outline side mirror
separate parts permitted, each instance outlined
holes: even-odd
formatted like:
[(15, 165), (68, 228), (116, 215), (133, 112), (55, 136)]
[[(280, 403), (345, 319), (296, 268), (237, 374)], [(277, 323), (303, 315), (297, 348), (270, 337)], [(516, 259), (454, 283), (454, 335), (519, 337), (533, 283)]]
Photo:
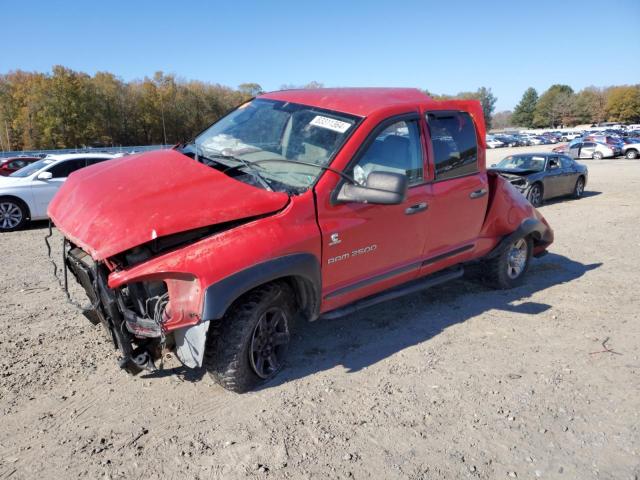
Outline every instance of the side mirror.
[(388, 205), (401, 204), (406, 198), (408, 187), (408, 180), (406, 175), (397, 173), (387, 172), (371, 172), (367, 178), (366, 186), (355, 185), (346, 183), (342, 186), (337, 196), (337, 201), (342, 202), (369, 203), (373, 204)]
[(52, 173), (48, 171), (44, 171), (46, 172), (42, 172), (36, 177), (39, 181), (40, 180), (46, 181), (51, 179), (52, 177)]

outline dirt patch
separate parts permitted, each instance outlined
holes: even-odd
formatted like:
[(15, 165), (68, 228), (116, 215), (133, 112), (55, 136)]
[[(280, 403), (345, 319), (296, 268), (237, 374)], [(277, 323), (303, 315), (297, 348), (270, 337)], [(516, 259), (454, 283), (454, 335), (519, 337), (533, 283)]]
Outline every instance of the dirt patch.
[[(256, 392), (238, 396), (221, 389), (206, 376), (186, 372), (171, 358), (164, 373), (131, 377), (118, 369), (112, 347), (102, 331), (90, 325), (64, 298), (51, 276), (44, 246), (45, 225), (1, 236), (0, 299), (0, 389), (0, 479), (67, 478), (410, 478), (505, 478), (636, 479), (640, 474), (640, 303), (637, 277), (640, 264), (640, 161), (591, 161), (588, 195), (580, 200), (553, 201), (541, 209), (555, 230), (557, 239), (549, 255), (534, 262), (524, 287), (500, 293), (467, 281), (458, 281), (338, 320), (313, 323), (298, 329), (287, 369), (273, 382)], [(510, 152), (490, 151), (488, 164)]]

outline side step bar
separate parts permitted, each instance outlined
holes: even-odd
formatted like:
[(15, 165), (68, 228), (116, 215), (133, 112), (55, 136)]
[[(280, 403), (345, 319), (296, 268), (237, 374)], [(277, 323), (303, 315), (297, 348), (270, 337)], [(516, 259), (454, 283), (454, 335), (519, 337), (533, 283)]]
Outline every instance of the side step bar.
[(349, 315), (361, 310), (380, 303), (397, 298), (419, 291), (462, 277), (464, 273), (464, 268), (460, 265), (430, 275), (426, 277), (414, 280), (374, 295), (365, 298), (340, 308), (325, 313), (321, 315), (321, 319), (334, 319)]

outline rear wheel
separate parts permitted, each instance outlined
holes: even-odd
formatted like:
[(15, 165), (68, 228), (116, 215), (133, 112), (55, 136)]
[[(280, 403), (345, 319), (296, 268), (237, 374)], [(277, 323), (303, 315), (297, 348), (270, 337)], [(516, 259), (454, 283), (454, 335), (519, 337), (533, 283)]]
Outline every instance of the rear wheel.
[(577, 180), (574, 188), (573, 195), (574, 198), (580, 198), (582, 197), (584, 193), (585, 183), (584, 177), (580, 176)]
[(495, 257), (485, 262), (483, 270), (483, 276), (486, 283), (495, 288), (500, 289), (508, 289), (513, 288), (521, 284), (524, 276), (528, 269), (532, 255), (533, 247), (533, 243), (530, 237), (524, 237), (515, 240), (502, 248), (501, 252)]
[(603, 154), (600, 152), (594, 152), (592, 158), (598, 160), (604, 159), (603, 158)]
[(638, 156), (638, 151), (634, 150), (635, 149), (631, 149), (626, 152), (625, 157), (628, 159), (636, 159)]
[(0, 198), (0, 232), (6, 232), (18, 230), (26, 224), (28, 219), (28, 210), (25, 204), (20, 200), (13, 198)]
[(542, 205), (543, 199), (543, 188), (540, 183), (536, 183), (532, 185), (527, 195), (527, 197), (530, 202), (534, 207), (538, 207)]
[(205, 366), (214, 379), (225, 388), (240, 393), (250, 390), (276, 375), (283, 365), (288, 348), (295, 304), (293, 291), (286, 283), (275, 283), (259, 287), (245, 295), (233, 305), (223, 319), (217, 336), (212, 331), (207, 340), (205, 355)]

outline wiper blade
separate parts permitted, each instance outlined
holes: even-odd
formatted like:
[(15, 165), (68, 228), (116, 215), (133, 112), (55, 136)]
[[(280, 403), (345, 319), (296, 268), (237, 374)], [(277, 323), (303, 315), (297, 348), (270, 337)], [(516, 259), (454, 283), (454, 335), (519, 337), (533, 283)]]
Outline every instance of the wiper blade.
[[(295, 160), (276, 158), (272, 158), (270, 159), (261, 159), (249, 162), (250, 164), (255, 165), (263, 163), (290, 163), (304, 165), (314, 167), (322, 170), (331, 172), (339, 176), (354, 185), (358, 185), (354, 178), (339, 170), (329, 167), (310, 162)], [(239, 167), (230, 167), (228, 170), (235, 169)]]
[[(251, 164), (256, 162), (249, 162), (241, 158), (230, 155), (226, 155), (221, 153), (219, 154), (213, 154), (210, 156), (214, 158), (227, 159), (232, 160), (237, 162), (246, 167), (253, 172), (255, 178), (260, 182), (263, 187), (269, 191), (273, 191), (272, 187), (268, 180), (264, 177), (259, 168)], [(230, 170), (236, 169), (240, 166), (226, 168), (223, 172), (224, 173)]]

